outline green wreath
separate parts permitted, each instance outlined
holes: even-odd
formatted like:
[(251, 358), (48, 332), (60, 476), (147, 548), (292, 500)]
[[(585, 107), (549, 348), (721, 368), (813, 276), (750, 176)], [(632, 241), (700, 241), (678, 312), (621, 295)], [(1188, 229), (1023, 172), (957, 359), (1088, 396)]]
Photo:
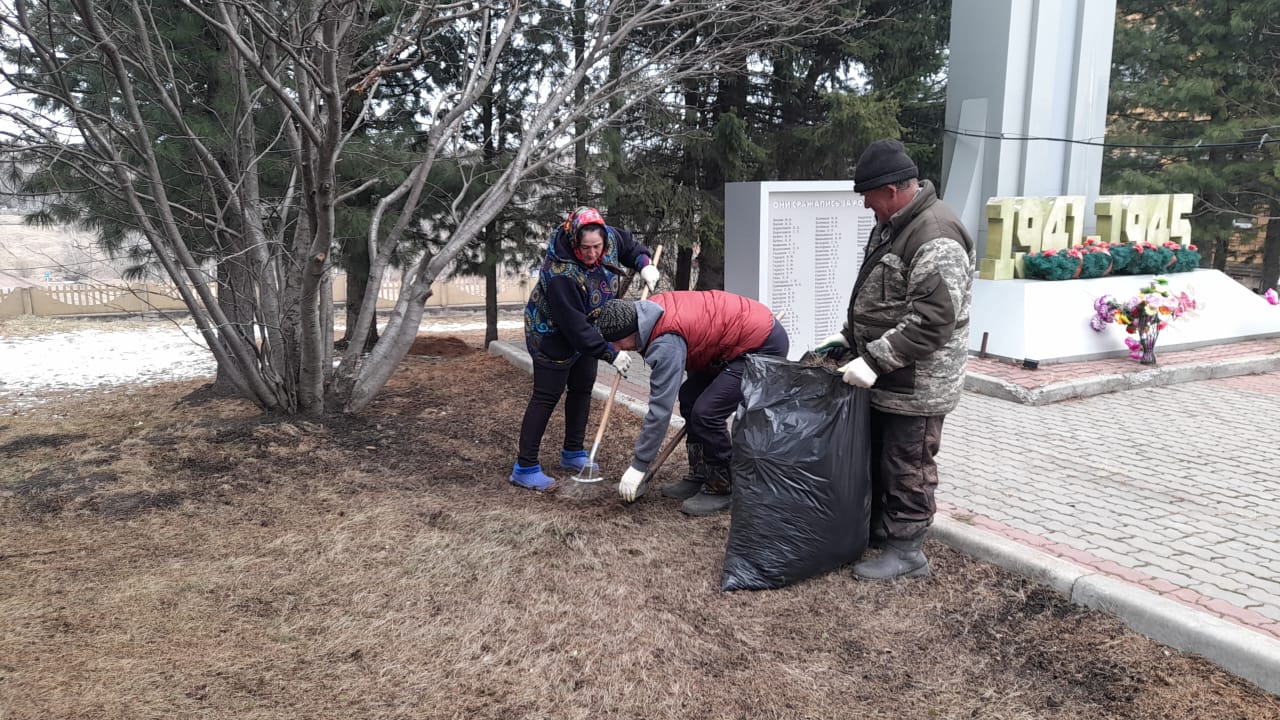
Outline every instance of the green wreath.
[(1031, 279), (1056, 280), (1063, 280), (1073, 278), (1082, 265), (1080, 258), (1071, 256), (1065, 252), (1056, 252), (1052, 254), (1029, 254), (1024, 257), (1024, 277)]
[(1113, 262), (1110, 253), (1104, 250), (1097, 250), (1095, 251), (1087, 252), (1083, 255), (1080, 275), (1079, 278), (1095, 278), (1110, 274)]

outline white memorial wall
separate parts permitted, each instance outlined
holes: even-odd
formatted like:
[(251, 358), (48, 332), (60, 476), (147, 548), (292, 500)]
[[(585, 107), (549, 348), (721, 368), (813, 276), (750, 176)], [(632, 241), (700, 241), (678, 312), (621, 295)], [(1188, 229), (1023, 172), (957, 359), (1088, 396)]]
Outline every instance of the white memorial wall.
[(865, 243), (875, 223), (873, 212), (863, 206), (862, 196), (852, 191), (852, 181), (730, 183), (726, 185), (725, 290), (758, 299), (776, 313), (783, 312), (782, 321), (791, 342), (790, 359), (795, 360), (827, 336), (840, 330), (846, 317), (848, 301), (859, 270)]

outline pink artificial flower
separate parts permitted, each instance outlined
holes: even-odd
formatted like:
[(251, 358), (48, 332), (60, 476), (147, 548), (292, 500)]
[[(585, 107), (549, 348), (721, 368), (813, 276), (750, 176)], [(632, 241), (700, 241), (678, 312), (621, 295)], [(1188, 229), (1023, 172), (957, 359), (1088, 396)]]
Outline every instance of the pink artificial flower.
[(1264, 293), (1264, 297), (1269, 304), (1274, 305), (1280, 304), (1280, 296), (1275, 288), (1270, 288)]

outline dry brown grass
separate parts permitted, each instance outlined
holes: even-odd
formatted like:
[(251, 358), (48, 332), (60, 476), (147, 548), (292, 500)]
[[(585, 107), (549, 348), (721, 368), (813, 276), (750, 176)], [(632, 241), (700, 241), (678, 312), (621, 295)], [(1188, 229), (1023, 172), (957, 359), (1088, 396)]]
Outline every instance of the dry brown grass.
[[(410, 357), (372, 408), (361, 417), (303, 420), (260, 416), (247, 404), (202, 393), (195, 382), (69, 398), (0, 421), (0, 719), (50, 718), (1280, 718), (1277, 699), (1205, 663), (1138, 637), (1112, 618), (1070, 606), (1053, 592), (931, 543), (935, 578), (892, 584), (858, 583), (844, 570), (774, 592), (726, 594), (717, 592), (729, 518), (686, 519), (672, 502), (650, 497), (629, 508), (612, 496), (584, 502), (520, 490), (506, 484), (529, 378), (499, 360), (475, 353), (442, 359)], [(639, 421), (622, 412), (601, 452), (606, 468), (623, 467)], [(548, 459), (560, 445), (558, 414), (543, 448)], [(673, 481), (685, 459), (677, 453), (662, 474)]]

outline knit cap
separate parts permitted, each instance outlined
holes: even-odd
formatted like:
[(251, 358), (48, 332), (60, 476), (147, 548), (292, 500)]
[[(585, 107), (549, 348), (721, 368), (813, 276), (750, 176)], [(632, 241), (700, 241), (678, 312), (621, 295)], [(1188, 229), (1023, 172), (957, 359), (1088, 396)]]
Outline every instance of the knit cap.
[(891, 139), (881, 139), (870, 144), (860, 156), (854, 170), (855, 192), (864, 193), (886, 185), (918, 177), (918, 168), (905, 151), (905, 147), (900, 141)]
[(625, 338), (638, 331), (638, 314), (633, 301), (615, 300), (608, 301), (603, 307), (601, 313), (596, 322), (598, 330), (606, 342), (612, 342)]

